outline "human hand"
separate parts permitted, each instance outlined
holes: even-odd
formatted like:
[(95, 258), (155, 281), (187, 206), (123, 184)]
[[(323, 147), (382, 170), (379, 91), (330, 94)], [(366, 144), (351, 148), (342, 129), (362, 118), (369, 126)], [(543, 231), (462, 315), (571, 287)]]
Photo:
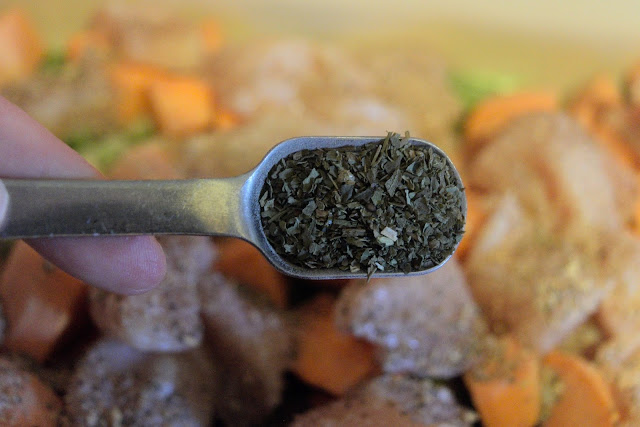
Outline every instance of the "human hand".
[[(47, 259), (68, 273), (91, 285), (118, 293), (129, 294), (142, 293), (156, 286), (164, 276), (166, 267), (164, 254), (158, 242), (153, 237), (138, 236), (130, 237), (68, 238), (34, 239), (26, 242)], [(0, 177), (11, 178), (100, 178), (99, 172), (89, 164), (78, 154), (17, 107), (0, 96)], [(5, 188), (0, 182), (0, 225), (3, 221), (10, 201)]]

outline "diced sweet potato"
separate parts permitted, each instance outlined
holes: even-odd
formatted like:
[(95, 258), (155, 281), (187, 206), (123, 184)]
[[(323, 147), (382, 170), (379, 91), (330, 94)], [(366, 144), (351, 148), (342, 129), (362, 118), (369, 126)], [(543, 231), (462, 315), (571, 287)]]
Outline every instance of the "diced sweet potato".
[(635, 426), (640, 422), (640, 335), (636, 334), (618, 336), (600, 346), (595, 358), (596, 364), (612, 388), (614, 398), (620, 417), (619, 426)]
[(481, 198), (467, 189), (466, 191), (467, 211), (465, 226), (464, 235), (455, 253), (458, 259), (464, 259), (469, 249), (472, 245), (476, 234), (481, 227), (486, 217), (485, 207), (483, 205)]
[(480, 362), (464, 375), (464, 381), (471, 395), (474, 406), (478, 411), (483, 425), (489, 427), (512, 426), (534, 426), (538, 420), (540, 409), (540, 364), (536, 355), (523, 347), (509, 335), (497, 340), (492, 339), (485, 348)]
[(342, 426), (346, 427), (375, 426), (432, 426), (436, 425), (457, 426), (471, 426), (476, 419), (475, 414), (459, 405), (452, 391), (443, 385), (438, 385), (429, 379), (418, 379), (409, 376), (388, 374), (374, 379), (355, 390), (340, 400), (312, 410), (296, 417), (292, 425), (296, 427), (317, 426)]
[(128, 151), (111, 167), (109, 175), (112, 179), (129, 180), (147, 180), (170, 179), (178, 179), (183, 178), (182, 174), (177, 170), (169, 152), (161, 141), (153, 141), (132, 148)]
[(96, 426), (109, 425), (160, 425), (205, 426), (211, 425), (213, 418), (213, 402), (215, 390), (215, 372), (208, 357), (201, 350), (172, 354), (143, 353), (117, 341), (103, 340), (92, 346), (77, 366), (65, 398), (67, 410), (74, 425)]
[(604, 109), (619, 106), (622, 102), (622, 96), (620, 89), (611, 76), (603, 74), (594, 77), (582, 88), (570, 105), (569, 110), (581, 124), (585, 125), (589, 129), (598, 124), (599, 117), (598, 116)]
[(534, 112), (551, 111), (557, 110), (558, 106), (557, 96), (552, 92), (538, 91), (540, 92), (523, 92), (507, 95), (500, 95), (484, 100), (475, 107), (465, 122), (465, 137), (472, 147), (478, 147), (496, 134), (515, 118)]
[(374, 279), (367, 283), (355, 282), (343, 291), (336, 307), (336, 321), (340, 327), (356, 336), (376, 344), (380, 350), (382, 368), (386, 372), (407, 372), (417, 375), (444, 378), (454, 377), (467, 369), (474, 359), (476, 346), (483, 333), (483, 323), (478, 308), (471, 297), (464, 275), (456, 260), (452, 258), (442, 267), (429, 275), (403, 278)]
[(3, 13), (0, 17), (0, 85), (12, 80), (23, 78), (31, 74), (36, 68), (42, 60), (44, 53), (44, 46), (33, 25), (22, 10), (18, 9), (13, 9)]
[(52, 427), (58, 425), (58, 417), (62, 409), (62, 403), (52, 390), (44, 384), (34, 375), (22, 369), (8, 359), (3, 357), (0, 361), (0, 401), (0, 423), (4, 426), (29, 426)]
[(8, 325), (5, 338), (5, 345), (9, 350), (19, 353), (24, 353), (41, 362), (47, 359), (63, 338), (67, 338), (78, 325), (86, 320), (87, 315), (86, 306), (87, 286), (80, 281), (66, 274), (45, 260), (24, 242), (16, 242), (0, 281), (0, 296)]
[(549, 427), (559, 427), (573, 425), (614, 426), (619, 417), (610, 388), (603, 376), (596, 367), (580, 357), (559, 351), (554, 351), (546, 356), (543, 360), (544, 366), (551, 368), (559, 378), (561, 390), (560, 394), (544, 424)]
[(220, 255), (215, 265), (215, 269), (230, 278), (238, 282), (252, 287), (268, 296), (275, 305), (283, 309), (287, 306), (288, 291), (286, 278), (275, 269), (254, 246), (240, 239), (230, 239), (218, 244)]
[(225, 131), (232, 129), (237, 126), (240, 121), (239, 117), (233, 113), (229, 111), (216, 111), (213, 120), (213, 124), (216, 130)]
[(621, 112), (625, 109), (620, 88), (610, 75), (596, 75), (579, 93), (571, 103), (569, 110), (570, 114), (596, 137), (596, 141), (600, 143), (616, 160), (627, 167), (636, 167), (640, 165), (640, 157), (622, 136), (616, 119), (625, 115)]
[(206, 130), (211, 126), (214, 115), (214, 105), (212, 89), (204, 82), (194, 78), (182, 77), (175, 77), (153, 82), (149, 88), (149, 97), (153, 114), (160, 129), (165, 133), (176, 136), (184, 136)]
[(567, 116), (560, 114), (539, 113), (527, 115), (513, 122), (474, 159), (470, 169), (470, 185), (493, 193), (514, 192), (527, 210), (534, 212), (539, 221), (554, 221), (562, 226), (577, 222), (583, 222), (591, 226), (603, 227), (617, 230), (626, 227), (632, 218), (638, 191), (638, 182), (634, 172), (620, 164), (605, 150), (588, 136), (580, 125)]
[(72, 61), (77, 61), (87, 54), (102, 56), (107, 56), (112, 47), (107, 35), (100, 31), (93, 29), (87, 29), (79, 32), (71, 36), (67, 43), (66, 58)]
[(216, 402), (216, 411), (219, 417), (229, 425), (257, 425), (280, 402), (283, 385), (283, 373), (290, 363), (291, 337), (289, 330), (281, 314), (273, 308), (250, 296), (250, 289), (243, 289), (226, 279), (219, 273), (213, 273), (199, 282), (199, 292), (207, 342), (211, 350), (216, 368), (219, 373), (218, 382), (219, 397)]
[(205, 51), (210, 54), (219, 51), (222, 45), (223, 38), (220, 26), (217, 20), (210, 18), (204, 20), (201, 24), (200, 30), (202, 35), (203, 42)]
[(90, 289), (90, 312), (95, 323), (106, 334), (121, 339), (136, 349), (152, 351), (182, 351), (200, 346), (203, 334), (203, 326), (200, 317), (200, 301), (197, 289), (197, 283), (200, 278), (210, 267), (216, 252), (209, 238), (205, 237), (182, 237), (173, 236), (161, 238), (161, 242), (167, 257), (167, 275), (158, 287), (144, 294), (128, 296), (114, 294), (98, 289)]
[(124, 62), (120, 62), (111, 66), (110, 73), (110, 77), (116, 93), (116, 102), (119, 118), (122, 123), (129, 123), (143, 115), (151, 113), (151, 106), (148, 97), (150, 88), (155, 82), (168, 78), (167, 73), (158, 68), (146, 65)]
[(293, 372), (306, 382), (336, 395), (342, 395), (369, 375), (375, 370), (376, 366), (374, 355), (374, 347), (369, 343), (359, 340), (339, 330), (335, 324), (334, 315), (334, 307), (335, 301), (329, 295), (320, 295), (313, 300), (297, 309), (297, 342), (296, 355), (292, 367)]
[(606, 295), (613, 289), (616, 272), (612, 262), (615, 258), (615, 251), (607, 237), (593, 229), (580, 229), (579, 233), (547, 230), (526, 215), (513, 197), (505, 197), (488, 218), (465, 264), (470, 286), (476, 301), (482, 309), (494, 332), (511, 332), (518, 341), (535, 350), (544, 353), (555, 347), (563, 338), (592, 314)]

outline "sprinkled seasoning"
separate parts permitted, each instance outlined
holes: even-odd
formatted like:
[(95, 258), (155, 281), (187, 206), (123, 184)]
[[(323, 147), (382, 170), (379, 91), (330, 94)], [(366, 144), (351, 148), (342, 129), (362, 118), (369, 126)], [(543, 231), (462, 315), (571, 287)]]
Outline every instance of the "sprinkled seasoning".
[(411, 144), (408, 132), (404, 137), (390, 132), (385, 139), (358, 147), (352, 146), (299, 151), (284, 158), (271, 169), (261, 191), (260, 203), (263, 228), (269, 242), (279, 255), (293, 264), (313, 269), (338, 269), (355, 273), (365, 271), (369, 276), (377, 271), (394, 272), (408, 272), (428, 269), (442, 262), (452, 253), (463, 234), (464, 222), (464, 191), (452, 167), (445, 157), (428, 146)]

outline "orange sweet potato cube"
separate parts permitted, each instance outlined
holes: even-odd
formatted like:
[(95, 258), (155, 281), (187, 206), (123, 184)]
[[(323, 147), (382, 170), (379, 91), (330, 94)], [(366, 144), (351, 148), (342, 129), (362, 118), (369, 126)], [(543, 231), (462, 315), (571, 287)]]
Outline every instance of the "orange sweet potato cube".
[(220, 255), (215, 268), (227, 277), (254, 288), (268, 297), (277, 307), (286, 308), (288, 300), (286, 278), (274, 268), (254, 246), (240, 239), (231, 239), (218, 244)]
[(338, 329), (334, 319), (334, 302), (331, 297), (320, 295), (304, 307), (298, 310), (299, 322), (296, 357), (292, 366), (293, 372), (306, 382), (338, 396), (342, 395), (361, 381), (376, 371), (377, 367), (374, 354), (375, 348), (372, 344), (366, 342)]
[(20, 9), (13, 9), (0, 16), (0, 84), (16, 79), (24, 77), (34, 71), (42, 59), (44, 54), (44, 46), (32, 23)]
[(187, 77), (174, 77), (153, 82), (149, 90), (149, 96), (152, 112), (158, 126), (164, 133), (175, 136), (185, 136), (205, 130), (211, 126), (214, 115), (213, 93), (209, 85), (198, 79)]
[(83, 323), (80, 320), (87, 315), (86, 306), (87, 285), (63, 272), (46, 261), (36, 252), (23, 242), (18, 242), (13, 249), (0, 280), (0, 296), (7, 322), (5, 345), (11, 351), (26, 354), (38, 361), (44, 361), (55, 349), (57, 344), (72, 331), (73, 327)]
[(155, 67), (133, 63), (124, 62), (115, 64), (110, 71), (111, 80), (116, 92), (116, 101), (119, 118), (123, 123), (129, 123), (142, 115), (150, 114), (151, 110), (148, 97), (148, 93), (149, 89), (154, 82), (166, 79), (168, 75), (162, 70)]

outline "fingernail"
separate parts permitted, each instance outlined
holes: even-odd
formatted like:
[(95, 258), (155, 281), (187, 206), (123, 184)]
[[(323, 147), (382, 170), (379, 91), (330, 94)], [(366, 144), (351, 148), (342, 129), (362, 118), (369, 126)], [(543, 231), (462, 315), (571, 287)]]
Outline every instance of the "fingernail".
[(0, 229), (4, 222), (8, 211), (9, 199), (9, 195), (4, 185), (0, 179)]

